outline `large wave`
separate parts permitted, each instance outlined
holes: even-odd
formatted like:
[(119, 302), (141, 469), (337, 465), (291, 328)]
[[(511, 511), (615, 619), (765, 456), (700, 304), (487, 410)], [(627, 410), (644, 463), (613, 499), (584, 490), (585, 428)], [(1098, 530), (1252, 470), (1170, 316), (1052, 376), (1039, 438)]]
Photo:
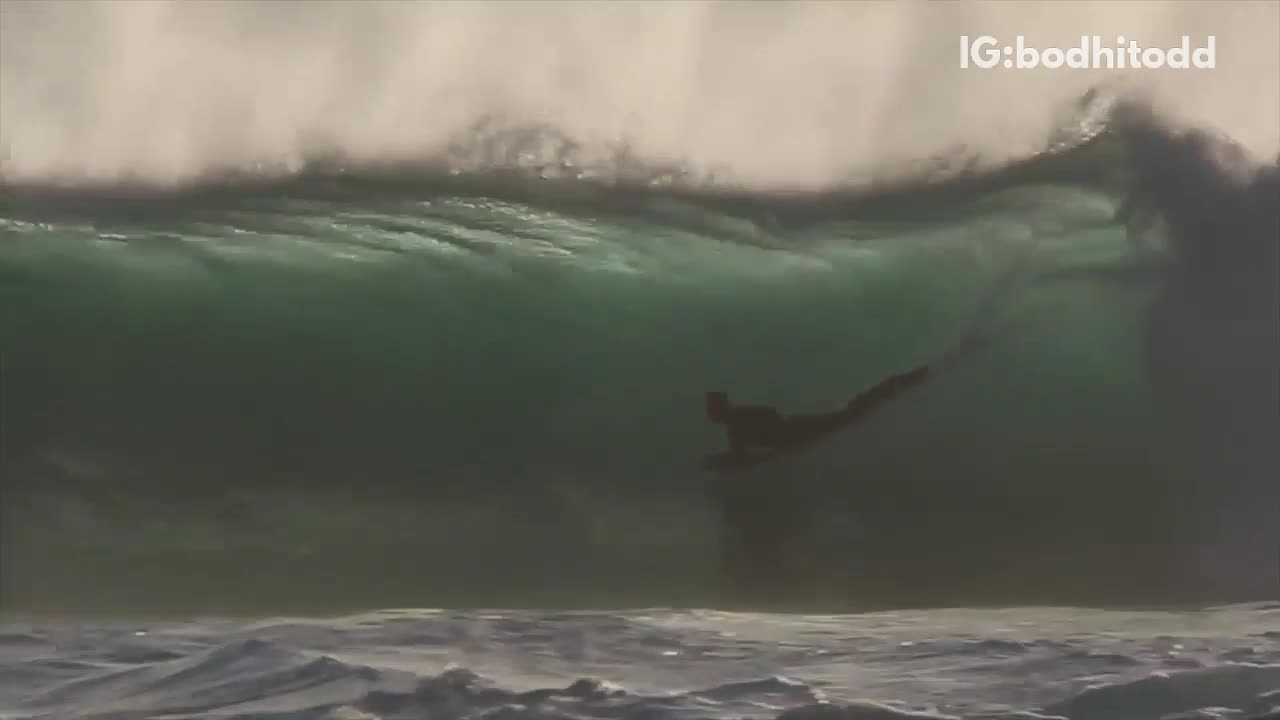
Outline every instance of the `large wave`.
[[(1274, 4), (1216, 6), (1203, 27), (1220, 29), (1218, 75), (1151, 75), (1134, 103), (1039, 75), (954, 76), (896, 46), (897, 73), (812, 72), (847, 20), (864, 40), (896, 23), (923, 48), (996, 20), (968, 7), (707, 5), (584, 6), (447, 5), (319, 6), (302, 20), (289, 5), (0, 5), (0, 308), (4, 601), (75, 608), (92, 586), (94, 607), (204, 604), (360, 606), (399, 604), (739, 604), (764, 600), (717, 593), (718, 546), (743, 547), (735, 531), (783, 533), (790, 547), (753, 567), (770, 599), (797, 604), (1224, 600), (1273, 594), (1280, 350), (1275, 75), (1266, 61), (1237, 73), (1240, 58), (1270, 59), (1251, 32), (1275, 32)], [(701, 415), (703, 391), (715, 388), (790, 411), (831, 410), (877, 379), (938, 357), (977, 325), (982, 342), (861, 429), (711, 493), (699, 460), (724, 442)], [(623, 44), (611, 26), (661, 21), (665, 38), (688, 35), (668, 68), (700, 68), (668, 103), (645, 102), (621, 68), (659, 56), (656, 30)], [(1169, 30), (1204, 7), (1145, 3), (1044, 11), (1064, 32), (1092, 22)], [(995, 89), (1020, 99), (996, 129), (981, 125)], [(215, 83), (270, 51), (280, 63), (235, 86)], [(513, 71), (515, 19), (544, 34)], [(91, 54), (111, 59), (54, 94), (43, 91)], [(218, 591), (251, 573), (257, 580), (243, 598)], [(747, 56), (772, 41), (770, 72)], [(1005, 15), (994, 31), (1033, 27)], [(749, 104), (770, 91), (772, 115)]]
[[(189, 602), (231, 577), (290, 568), (280, 588), (264, 580), (247, 602), (439, 602), (736, 602), (711, 595), (719, 528), (766, 527), (797, 511), (805, 520), (788, 561), (756, 569), (787, 602), (859, 603), (1086, 599), (1096, 601), (1255, 596), (1270, 592), (1277, 458), (1276, 166), (1251, 165), (1214, 134), (1171, 130), (1148, 115), (1131, 112), (1089, 143), (993, 173), (871, 195), (708, 196), (483, 178), (423, 181), (323, 178), (266, 189), (229, 187), (161, 199), (11, 192), (0, 207), (4, 225), (5, 474), (26, 489), (5, 505), (10, 601), (73, 602), (67, 587), (114, 584), (129, 607), (141, 602), (122, 577), (156, 603)], [(986, 343), (864, 427), (807, 455), (734, 480), (734, 501), (707, 496), (698, 458), (722, 442), (701, 417), (701, 392), (714, 386), (789, 410), (828, 409), (879, 378), (937, 356), (977, 321)], [(352, 581), (339, 593), (330, 586), (335, 569)], [(647, 567), (662, 567), (662, 583), (647, 582)]]

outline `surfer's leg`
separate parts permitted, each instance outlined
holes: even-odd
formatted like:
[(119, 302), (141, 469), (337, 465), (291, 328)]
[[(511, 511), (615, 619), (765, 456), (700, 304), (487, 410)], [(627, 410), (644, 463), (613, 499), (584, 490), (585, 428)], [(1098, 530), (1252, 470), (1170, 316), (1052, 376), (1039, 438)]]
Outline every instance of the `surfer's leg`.
[(929, 373), (929, 368), (926, 364), (913, 369), (885, 379), (876, 385), (860, 394), (850, 401), (844, 414), (846, 420), (861, 417), (877, 410), (898, 394), (924, 382)]
[(926, 378), (930, 370), (929, 365), (922, 365), (887, 379), (882, 384), (890, 383), (897, 389), (903, 389), (917, 385), (923, 382)]

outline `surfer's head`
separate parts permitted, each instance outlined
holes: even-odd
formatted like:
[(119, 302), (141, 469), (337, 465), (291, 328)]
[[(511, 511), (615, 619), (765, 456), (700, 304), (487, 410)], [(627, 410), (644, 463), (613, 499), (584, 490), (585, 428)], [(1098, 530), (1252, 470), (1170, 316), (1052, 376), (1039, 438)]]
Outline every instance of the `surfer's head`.
[(708, 419), (713, 422), (718, 423), (723, 423), (726, 419), (730, 405), (727, 392), (717, 391), (708, 391), (706, 394), (706, 410)]

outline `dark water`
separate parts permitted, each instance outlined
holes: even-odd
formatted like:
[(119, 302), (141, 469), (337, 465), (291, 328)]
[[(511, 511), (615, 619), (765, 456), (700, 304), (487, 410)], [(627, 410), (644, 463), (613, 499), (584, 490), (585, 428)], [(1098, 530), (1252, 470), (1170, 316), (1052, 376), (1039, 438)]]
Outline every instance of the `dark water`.
[[(315, 178), (273, 186), (232, 185), (167, 197), (12, 188), (0, 191), (0, 348), (3, 352), (4, 605), (21, 609), (317, 609), (406, 605), (835, 605), (1222, 600), (1276, 595), (1280, 331), (1276, 166), (1240, 177), (1221, 162), (1223, 140), (1141, 127), (992, 174), (881, 193), (794, 197), (713, 195), (476, 177), (432, 180)], [(699, 459), (724, 443), (702, 416), (702, 393), (711, 388), (791, 412), (833, 410), (878, 379), (934, 358), (976, 325), (984, 342), (869, 422), (803, 455), (735, 477), (721, 494), (711, 493)], [(748, 578), (763, 594), (724, 591), (717, 553), (785, 518), (799, 518), (785, 550)]]

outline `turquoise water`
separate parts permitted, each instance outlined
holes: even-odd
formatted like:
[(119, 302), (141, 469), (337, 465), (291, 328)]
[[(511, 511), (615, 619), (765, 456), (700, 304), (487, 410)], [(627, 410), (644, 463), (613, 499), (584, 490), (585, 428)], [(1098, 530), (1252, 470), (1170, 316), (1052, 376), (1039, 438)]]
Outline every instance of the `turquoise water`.
[[(77, 605), (77, 588), (102, 573), (120, 605), (185, 603), (258, 567), (253, 586), (205, 599), (214, 606), (376, 606), (476, 601), (671, 603), (719, 597), (718, 554), (725, 528), (763, 526), (786, 512), (803, 512), (805, 531), (790, 544), (774, 600), (802, 604), (973, 602), (1067, 598), (1157, 601), (1229, 586), (1203, 577), (1222, 564), (1194, 556), (1188, 545), (1224, 535), (1240, 505), (1208, 427), (1267, 429), (1271, 412), (1222, 384), (1266, 376), (1275, 342), (1268, 233), (1241, 224), (1235, 245), (1186, 244), (1195, 223), (1160, 206), (1176, 192), (1150, 180), (1147, 203), (1177, 225), (1135, 226), (1118, 212), (1117, 155), (1102, 142), (971, 179), (881, 193), (780, 197), (641, 190), (532, 180), (316, 178), (266, 187), (232, 185), (167, 197), (13, 190), (0, 198), (0, 321), (12, 496), (5, 528), (12, 601)], [(858, 428), (813, 450), (732, 480), (748, 511), (725, 519), (699, 462), (724, 442), (702, 416), (702, 393), (710, 388), (795, 413), (833, 409), (881, 378), (935, 358), (976, 326), (985, 340), (931, 381)], [(1264, 446), (1231, 428), (1236, 457), (1268, 459)], [(1220, 347), (1211, 364), (1184, 361), (1207, 342)], [(1258, 489), (1255, 472), (1239, 470), (1240, 487)], [(1220, 316), (1248, 331), (1223, 337)], [(1204, 167), (1188, 183), (1217, 187)], [(1154, 135), (1168, 158), (1182, 145)]]

